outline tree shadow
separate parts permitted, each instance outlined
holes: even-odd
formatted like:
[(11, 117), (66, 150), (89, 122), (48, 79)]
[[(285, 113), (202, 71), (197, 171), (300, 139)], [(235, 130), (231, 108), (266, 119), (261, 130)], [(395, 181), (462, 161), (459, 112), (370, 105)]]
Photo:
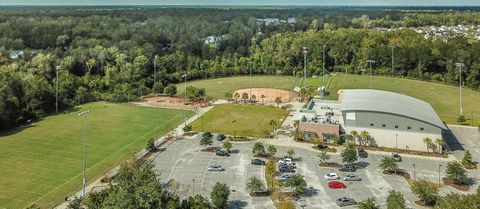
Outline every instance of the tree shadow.
[[(28, 124), (20, 126), (15, 128), (3, 130), (0, 130), (0, 137), (4, 137), (12, 135), (14, 135), (23, 131), (29, 128), (36, 127), (37, 125), (30, 123), (28, 123)], [(41, 121), (43, 119), (40, 119), (35, 122)]]
[(360, 162), (357, 162), (353, 165), (358, 169), (364, 169), (370, 165), (370, 163), (363, 161), (358, 161)]
[(306, 188), (304, 193), (305, 197), (312, 197), (317, 195), (319, 191), (320, 190), (313, 188), (315, 187), (310, 187)]
[(229, 201), (229, 203), (228, 208), (231, 209), (240, 209), (245, 207), (249, 204), (245, 201), (239, 200), (232, 200), (234, 201)]

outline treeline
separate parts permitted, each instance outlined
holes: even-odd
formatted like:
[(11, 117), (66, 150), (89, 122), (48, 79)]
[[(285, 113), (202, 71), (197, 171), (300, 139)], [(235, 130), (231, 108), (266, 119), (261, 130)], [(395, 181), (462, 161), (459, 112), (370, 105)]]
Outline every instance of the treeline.
[[(0, 8), (0, 131), (54, 113), (58, 71), (58, 105), (61, 110), (82, 103), (99, 100), (122, 102), (133, 100), (142, 95), (162, 92), (168, 84), (177, 83), (183, 80), (181, 76), (187, 74), (187, 80), (246, 74), (251, 66), (255, 74), (271, 74), (300, 75), (303, 61), (302, 46), (308, 46), (308, 75), (317, 75), (321, 73), (323, 62), (323, 44), (327, 45), (325, 63), (327, 71), (342, 71), (358, 74), (360, 69), (367, 67), (365, 60), (370, 59), (375, 60), (374, 68), (376, 73), (388, 74), (390, 66), (390, 46), (394, 46), (395, 74), (423, 80), (431, 80), (453, 84), (458, 80), (458, 72), (453, 63), (465, 62), (465, 84), (472, 88), (479, 88), (479, 42), (463, 37), (458, 37), (445, 42), (441, 40), (427, 40), (412, 31), (382, 32), (371, 29), (378, 26), (389, 27), (434, 24), (454, 25), (459, 24), (480, 24), (480, 12), (404, 12), (399, 10), (331, 8), (272, 8), (258, 9), (236, 8), (148, 8), (138, 7), (118, 8), (98, 7), (51, 8), (47, 7), (31, 8)], [(294, 23), (282, 22), (271, 24), (259, 23), (259, 18), (295, 19)], [(215, 43), (204, 43), (207, 36), (222, 37)], [(155, 54), (157, 67), (154, 71)]]

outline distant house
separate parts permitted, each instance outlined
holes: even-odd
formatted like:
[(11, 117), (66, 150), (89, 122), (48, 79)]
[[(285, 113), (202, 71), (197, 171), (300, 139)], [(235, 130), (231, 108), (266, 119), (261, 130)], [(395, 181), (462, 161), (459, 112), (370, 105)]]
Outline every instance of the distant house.
[(14, 50), (10, 53), (9, 58), (12, 60), (16, 60), (20, 58), (23, 58), (24, 56), (24, 51), (22, 50)]
[(209, 36), (203, 39), (205, 44), (208, 45), (217, 43), (219, 41), (226, 39), (228, 36), (229, 35), (225, 34), (221, 36)]

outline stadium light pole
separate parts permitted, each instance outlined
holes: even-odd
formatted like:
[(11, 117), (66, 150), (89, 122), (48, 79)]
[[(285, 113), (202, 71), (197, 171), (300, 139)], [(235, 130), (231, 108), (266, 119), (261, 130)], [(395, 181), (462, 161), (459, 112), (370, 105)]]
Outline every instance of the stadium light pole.
[(158, 55), (155, 55), (154, 58), (154, 81), (153, 90), (155, 95), (156, 91), (155, 88), (156, 84), (156, 79), (157, 81), (156, 76), (156, 68)]
[(391, 48), (391, 72), (392, 70), (391, 74), (393, 78), (394, 75), (394, 50), (395, 46), (390, 46)]
[(249, 64), (250, 76), (250, 92), (249, 99), (250, 97), (250, 102), (252, 102), (252, 68), (253, 62), (249, 61), (248, 64)]
[(307, 64), (307, 59), (306, 61), (307, 57), (306, 59), (307, 55), (307, 52), (306, 47), (303, 47), (304, 59), (304, 87), (306, 90), (306, 74), (307, 70), (306, 72), (307, 66), (306, 66)]
[(58, 78), (59, 80), (59, 73), (58, 75), (60, 68), (60, 66), (57, 66), (55, 67), (56, 71), (56, 85), (55, 98), (56, 96), (55, 103), (55, 113), (58, 113), (58, 87), (59, 83)]
[(372, 87), (372, 79), (371, 81), (372, 77), (372, 73), (373, 75), (372, 70), (373, 70), (372, 67), (372, 63), (376, 63), (375, 62), (374, 60), (367, 60), (367, 64), (368, 62), (370, 66), (370, 83), (369, 81), (370, 85), (370, 90)]
[(187, 126), (186, 121), (186, 104), (185, 104), (187, 100), (187, 74), (183, 74), (185, 75), (182, 75), (182, 79), (183, 77), (185, 82), (185, 87), (184, 102), (184, 124), (185, 128)]
[(86, 146), (87, 122), (87, 117), (90, 112), (90, 110), (88, 110), (78, 114), (79, 117), (84, 117), (84, 132), (83, 136), (84, 140), (84, 156), (82, 170), (83, 170), (82, 189), (82, 196), (84, 197), (86, 194), (86, 156), (87, 158), (86, 151)]
[(462, 100), (462, 75), (463, 71), (462, 68), (464, 67), (464, 63), (456, 63), (456, 66), (459, 67), (459, 87), (460, 103), (460, 115), (463, 115)]
[(324, 87), (325, 85), (325, 51), (326, 45), (323, 45), (323, 53), (322, 51), (323, 55), (323, 64), (322, 62), (323, 67), (322, 80), (323, 78), (322, 83)]

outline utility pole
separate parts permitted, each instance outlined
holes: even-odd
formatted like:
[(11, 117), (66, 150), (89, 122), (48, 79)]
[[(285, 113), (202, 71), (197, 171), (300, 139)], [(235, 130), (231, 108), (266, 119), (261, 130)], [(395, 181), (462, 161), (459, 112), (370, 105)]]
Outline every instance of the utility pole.
[(438, 173), (438, 186), (441, 186), (441, 169), (442, 165), (440, 164), (439, 163), (438, 171), (439, 175)]
[(59, 83), (58, 78), (59, 80), (59, 74), (60, 66), (56, 66), (56, 85), (55, 98), (56, 96), (55, 105), (55, 113), (58, 113), (58, 87)]
[(391, 48), (391, 72), (392, 70), (391, 74), (393, 78), (394, 75), (394, 50), (395, 46), (390, 46)]
[(156, 76), (156, 68), (158, 55), (155, 55), (154, 58), (154, 83), (153, 87), (154, 91), (154, 95), (156, 92), (156, 88), (155, 90), (156, 86), (156, 79), (157, 81)]
[(185, 75), (182, 75), (182, 79), (183, 77), (185, 81), (185, 87), (184, 102), (184, 127), (186, 127), (187, 126), (186, 121), (187, 120), (186, 117), (186, 104), (185, 104), (187, 100), (187, 74), (183, 74)]
[(253, 62), (249, 61), (248, 64), (249, 64), (250, 76), (250, 92), (249, 99), (250, 97), (250, 102), (252, 102), (252, 68)]
[(86, 154), (86, 145), (87, 123), (87, 117), (90, 112), (90, 110), (88, 110), (78, 114), (79, 117), (83, 116), (84, 118), (84, 156), (82, 169), (83, 171), (82, 188), (82, 196), (84, 197), (86, 194), (86, 159), (87, 155)]
[(372, 69), (373, 71), (372, 67), (372, 63), (376, 63), (375, 62), (374, 60), (367, 60), (367, 63), (371, 64), (370, 65), (370, 90), (372, 87), (372, 73), (373, 75)]
[(306, 61), (307, 52), (306, 47), (303, 47), (304, 59), (304, 87), (306, 90), (306, 76), (307, 70), (306, 72), (307, 66), (306, 66), (307, 64), (307, 59)]
[(323, 86), (327, 85), (325, 83), (325, 51), (326, 45), (323, 45), (323, 64), (322, 62), (323, 66), (323, 68), (322, 72), (323, 71), (322, 78), (323, 80), (322, 79), (322, 84)]
[(456, 66), (459, 67), (459, 86), (460, 102), (460, 115), (463, 115), (462, 100), (462, 75), (463, 71), (462, 68), (464, 67), (464, 63), (456, 63)]

